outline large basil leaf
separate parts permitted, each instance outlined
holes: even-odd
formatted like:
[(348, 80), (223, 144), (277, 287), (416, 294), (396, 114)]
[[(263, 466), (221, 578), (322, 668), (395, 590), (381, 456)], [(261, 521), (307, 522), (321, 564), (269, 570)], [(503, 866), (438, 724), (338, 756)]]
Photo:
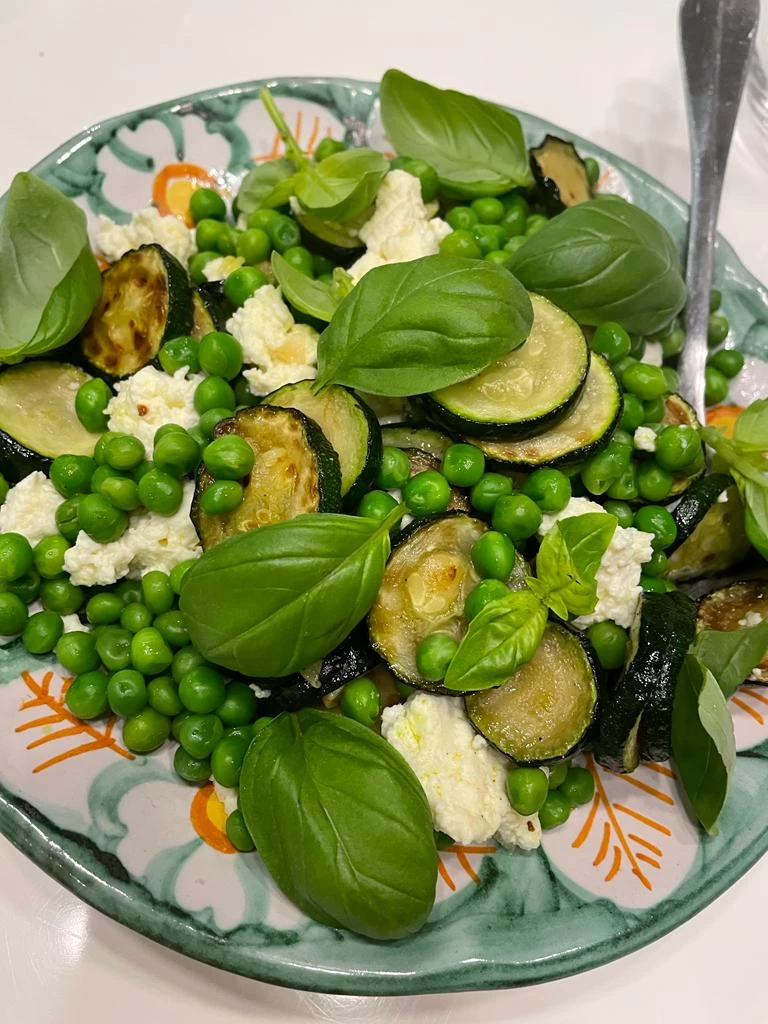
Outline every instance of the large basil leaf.
[(237, 195), (237, 207), (239, 212), (246, 215), (260, 208), (274, 208), (284, 205), (294, 192), (293, 177), (297, 168), (291, 159), (279, 158), (253, 167), (244, 177)]
[(471, 622), (447, 671), (444, 681), (446, 689), (464, 692), (482, 690), (500, 685), (510, 678), (519, 667), (531, 659), (539, 646), (547, 620), (547, 607), (529, 590), (513, 592), (489, 603)]
[(759, 486), (749, 480), (745, 480), (738, 474), (734, 474), (745, 508), (745, 531), (750, 542), (764, 559), (768, 560), (768, 489)]
[(550, 221), (514, 254), (511, 269), (527, 288), (548, 298), (583, 324), (596, 325), (606, 320), (618, 321), (629, 331), (645, 335), (661, 330), (681, 310), (686, 300), (686, 286), (681, 276), (678, 256), (673, 241), (663, 226), (646, 212), (616, 196), (606, 196), (568, 208)]
[(399, 70), (391, 69), (384, 74), (380, 89), (381, 116), (388, 137), (398, 153), (425, 160), (434, 167), (443, 186), (458, 195), (469, 197), (501, 194), (516, 186), (531, 184), (531, 176), (523, 133), (519, 120), (515, 115), (494, 104), (454, 90), (443, 90), (411, 77)]
[(373, 731), (351, 720), (325, 712), (307, 709), (294, 713), (283, 713), (258, 734), (246, 754), (240, 781), (240, 807), (261, 858), (282, 892), (312, 919), (329, 926), (346, 928), (376, 940), (400, 939), (418, 930), (427, 919), (435, 898), (437, 854), (428, 803), (419, 782), (403, 758)]
[(747, 678), (768, 651), (768, 622), (762, 622), (754, 626), (730, 631), (704, 630), (697, 634), (692, 651), (703, 665), (712, 673), (727, 700)]
[(725, 801), (730, 777), (735, 761), (735, 741), (732, 721), (725, 698), (712, 673), (693, 654), (686, 656), (676, 687), (672, 718), (672, 750), (680, 779), (699, 821), (711, 833)]
[(402, 516), (404, 509), (399, 506), (382, 523), (356, 516), (312, 513), (237, 536), (206, 551), (184, 577), (180, 606), (192, 643), (210, 661), (252, 677), (282, 677), (307, 667), (334, 649), (370, 609), (378, 591), (390, 549), (389, 530)]
[(755, 401), (740, 414), (734, 423), (733, 439), (741, 448), (762, 452), (768, 451), (768, 399), (761, 399)]
[(17, 362), (28, 356), (47, 352), (70, 341), (84, 325), (97, 302), (101, 291), (101, 274), (89, 246), (84, 213), (74, 202), (32, 174), (23, 172), (16, 175), (9, 191), (0, 226), (0, 362)]
[(543, 538), (536, 559), (536, 577), (527, 581), (534, 594), (564, 620), (569, 615), (584, 615), (593, 613), (597, 602), (596, 577), (603, 556), (611, 541), (617, 525), (616, 518), (606, 513), (588, 513), (560, 520)]
[(271, 264), (276, 279), (282, 290), (283, 296), (295, 309), (329, 323), (338, 304), (332, 285), (312, 278), (294, 267), (281, 255), (275, 251), (271, 258)]
[(318, 384), (342, 383), (377, 395), (406, 396), (432, 391), (471, 377), (497, 359), (521, 345), (530, 332), (533, 315), (530, 300), (524, 288), (505, 268), (483, 261), (436, 255), (401, 263), (390, 264), (369, 271), (338, 308), (329, 327), (321, 335), (318, 345)]

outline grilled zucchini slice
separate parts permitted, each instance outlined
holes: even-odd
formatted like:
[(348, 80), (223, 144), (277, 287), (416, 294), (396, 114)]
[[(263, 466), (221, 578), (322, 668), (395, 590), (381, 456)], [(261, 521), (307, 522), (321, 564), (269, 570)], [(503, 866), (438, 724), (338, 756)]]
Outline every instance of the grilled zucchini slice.
[(547, 624), (537, 653), (506, 682), (499, 687), (465, 696), (465, 707), (473, 726), (494, 746), (520, 765), (535, 765), (559, 760), (574, 753), (582, 742), (594, 719), (598, 698), (598, 683), (594, 660), (588, 642), (581, 634), (563, 624), (552, 621)]
[(606, 360), (598, 354), (592, 353), (585, 386), (574, 406), (560, 422), (535, 436), (520, 440), (490, 441), (471, 436), (465, 438), (480, 448), (489, 460), (503, 468), (530, 471), (541, 466), (557, 466), (584, 459), (607, 442), (621, 416), (623, 404), (619, 385)]
[(86, 372), (72, 364), (43, 361), (30, 361), (6, 368), (0, 372), (0, 472), (13, 484), (36, 470), (47, 472), (53, 459), (62, 454), (91, 455), (98, 436), (84, 429), (75, 412), (75, 397), (79, 386), (91, 378)]
[[(704, 630), (730, 631), (739, 629), (745, 626), (756, 625), (758, 621), (768, 619), (768, 579), (753, 579), (734, 583), (714, 591), (703, 598), (699, 605), (697, 620), (697, 631)], [(765, 656), (750, 675), (749, 679), (763, 684), (768, 683), (768, 651)]]
[(530, 165), (541, 195), (551, 213), (556, 214), (566, 208), (591, 199), (592, 193), (585, 164), (572, 143), (547, 133), (541, 145), (530, 150)]
[(381, 462), (382, 444), (379, 423), (371, 409), (351, 391), (339, 385), (332, 385), (316, 395), (312, 390), (312, 381), (307, 380), (283, 386), (263, 399), (265, 405), (298, 409), (316, 422), (338, 454), (341, 474), (341, 495), (351, 503), (357, 501), (367, 489), (377, 474)]
[(242, 481), (245, 491), (241, 505), (231, 513), (209, 516), (200, 508), (200, 498), (204, 490), (213, 482), (213, 478), (203, 466), (198, 472), (191, 517), (205, 550), (235, 535), (311, 512), (337, 512), (341, 508), (339, 460), (337, 454), (316, 423), (297, 410), (263, 406), (240, 409), (233, 417), (219, 422), (214, 429), (214, 437), (237, 433), (249, 443), (255, 454), (254, 466), (248, 478)]
[(416, 450), (432, 455), (441, 460), (447, 449), (453, 442), (450, 437), (430, 427), (403, 422), (388, 424), (382, 427), (382, 440), (384, 445), (409, 450)]
[(580, 327), (570, 316), (542, 297), (530, 294), (534, 317), (530, 334), (524, 344), (492, 364), (472, 378), (421, 397), (419, 401), (427, 417), (450, 431), (497, 439), (524, 437), (539, 433), (562, 418), (578, 399), (586, 381), (589, 364), (589, 349)]
[[(729, 477), (720, 474), (695, 480), (690, 484), (673, 513), (678, 525), (678, 540), (683, 533), (683, 541), (669, 554), (666, 577), (676, 582), (688, 581), (726, 571), (744, 560), (751, 547), (744, 528), (744, 507), (737, 487)], [(712, 494), (724, 479), (729, 485), (723, 491), (719, 489), (713, 501)], [(703, 512), (702, 518), (696, 523), (697, 516)]]
[(128, 252), (104, 272), (101, 298), (81, 334), (81, 351), (86, 361), (99, 375), (114, 379), (131, 375), (155, 359), (163, 341), (190, 333), (193, 320), (192, 291), (185, 268), (168, 252), (159, 245), (149, 244)]
[(641, 758), (662, 761), (669, 759), (671, 748), (671, 719), (676, 683), (683, 661), (695, 634), (696, 605), (688, 596), (679, 591), (668, 593), (643, 593), (631, 629), (623, 670), (610, 697), (601, 709), (597, 759), (607, 769), (622, 772), (634, 772)]
[(301, 231), (303, 244), (313, 252), (331, 259), (337, 265), (347, 268), (365, 253), (365, 247), (359, 238), (358, 231), (370, 217), (373, 211), (367, 210), (349, 222), (331, 222), (300, 210), (295, 215)]
[(192, 308), (193, 314), (191, 336), (197, 340), (201, 340), (206, 334), (214, 331), (225, 330), (227, 321), (235, 310), (224, 295), (222, 286), (220, 282), (212, 282), (195, 288), (192, 294)]

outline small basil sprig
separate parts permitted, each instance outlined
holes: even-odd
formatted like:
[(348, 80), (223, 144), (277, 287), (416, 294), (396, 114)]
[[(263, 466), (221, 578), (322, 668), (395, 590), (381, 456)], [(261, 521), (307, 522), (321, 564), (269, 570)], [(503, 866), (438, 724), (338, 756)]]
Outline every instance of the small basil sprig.
[(330, 927), (343, 927), (376, 940), (400, 939), (418, 930), (426, 921), (435, 899), (437, 856), (429, 806), (419, 782), (403, 758), (374, 731), (347, 718), (313, 709), (279, 715), (256, 736), (246, 755), (240, 779), (240, 807), (261, 858), (281, 891), (312, 919)]
[(352, 278), (341, 268), (334, 268), (332, 284), (314, 279), (294, 267), (281, 255), (275, 251), (271, 258), (271, 265), (276, 279), (282, 290), (283, 295), (295, 309), (329, 323), (338, 305), (353, 287)]
[(730, 776), (735, 762), (735, 743), (733, 725), (725, 697), (713, 674), (694, 654), (688, 654), (677, 682), (672, 715), (672, 750), (679, 777), (698, 819), (711, 834), (726, 798)]
[(294, 188), (293, 178), (296, 168), (294, 162), (283, 157), (257, 165), (245, 175), (237, 195), (236, 205), (239, 213), (246, 215), (260, 208), (276, 208), (285, 204), (293, 194)]
[(268, 89), (263, 88), (260, 97), (286, 148), (286, 152), (297, 168), (292, 180), (294, 194), (304, 210), (328, 220), (344, 222), (370, 207), (389, 168), (389, 162), (383, 154), (368, 148), (355, 148), (334, 154), (318, 163), (308, 158), (291, 132)]
[(518, 185), (527, 186), (532, 180), (524, 138), (519, 119), (512, 113), (494, 104), (454, 90), (443, 90), (411, 77), (399, 70), (389, 69), (383, 77), (380, 89), (381, 116), (387, 136), (399, 154), (422, 159), (434, 167), (442, 185), (456, 195), (466, 197), (498, 195)]
[(467, 379), (523, 343), (530, 331), (533, 315), (529, 294), (506, 269), (489, 262), (439, 255), (378, 267), (368, 272), (343, 301), (318, 341), (318, 388), (336, 382), (378, 395), (407, 396), (432, 391)]
[(604, 196), (569, 208), (546, 224), (513, 254), (511, 269), (527, 288), (548, 298), (582, 324), (596, 325), (606, 320), (617, 320), (629, 331), (644, 335), (654, 333), (667, 325), (682, 308), (686, 299), (686, 287), (680, 272), (679, 258), (674, 243), (664, 227), (649, 214), (617, 196)]
[(560, 617), (566, 619), (570, 615), (586, 615), (594, 611), (597, 602), (596, 575), (603, 557), (613, 537), (617, 524), (616, 518), (606, 513), (588, 513), (560, 520), (543, 538), (536, 559), (536, 577), (527, 577), (527, 583), (534, 594)]
[(89, 246), (85, 214), (72, 200), (30, 173), (21, 172), (12, 181), (0, 223), (0, 363), (11, 363), (58, 348), (74, 338), (87, 321), (101, 294), (101, 273)]
[(529, 589), (511, 592), (489, 603), (471, 622), (448, 669), (443, 684), (446, 689), (462, 692), (476, 691), (499, 686), (510, 678), (514, 672), (533, 657), (540, 643), (547, 621), (547, 608)]
[(764, 657), (768, 649), (768, 622), (764, 621), (753, 626), (729, 631), (702, 630), (697, 636), (691, 651), (713, 675), (727, 700), (747, 678)]
[(379, 590), (390, 549), (389, 529), (403, 517), (405, 506), (399, 506), (382, 522), (355, 516), (318, 513), (303, 515), (289, 521), (263, 527), (224, 542), (206, 551), (184, 577), (180, 606), (193, 645), (210, 661), (253, 678), (287, 676), (321, 659), (338, 645), (369, 610)]

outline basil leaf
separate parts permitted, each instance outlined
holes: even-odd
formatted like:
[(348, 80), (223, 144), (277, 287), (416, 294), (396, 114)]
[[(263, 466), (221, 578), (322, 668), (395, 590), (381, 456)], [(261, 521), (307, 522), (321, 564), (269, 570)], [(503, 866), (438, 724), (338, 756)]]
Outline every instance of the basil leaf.
[(338, 300), (334, 296), (332, 286), (324, 282), (313, 279), (294, 267), (276, 251), (271, 256), (271, 264), (276, 279), (282, 290), (283, 296), (295, 309), (329, 323), (338, 304)]
[(563, 619), (571, 615), (586, 615), (594, 611), (597, 603), (596, 575), (602, 559), (613, 537), (617, 524), (616, 518), (605, 513), (589, 513), (560, 520), (545, 536), (536, 558), (536, 578), (528, 578), (528, 583), (535, 595)]
[(326, 220), (344, 221), (354, 217), (371, 206), (381, 184), (390, 168), (389, 162), (384, 155), (371, 149), (355, 148), (331, 155), (318, 163), (307, 160), (295, 177), (295, 193), (303, 209)]
[(521, 345), (530, 332), (533, 309), (526, 291), (505, 268), (483, 261), (438, 255), (387, 265), (369, 271), (342, 302), (318, 343), (318, 385), (340, 383), (379, 395), (406, 396), (432, 391), (471, 377), (497, 359)]
[(337, 646), (370, 609), (380, 586), (390, 549), (389, 528), (402, 518), (404, 507), (397, 507), (382, 523), (356, 516), (314, 513), (260, 528), (224, 542), (206, 551), (184, 577), (180, 606), (192, 642), (206, 658), (229, 669), (257, 678), (286, 676), (318, 661)]
[(294, 183), (293, 179), (296, 169), (294, 162), (284, 157), (254, 166), (244, 177), (237, 195), (236, 205), (239, 212), (246, 215), (260, 208), (274, 208), (284, 205), (294, 192)]
[(101, 294), (101, 275), (89, 245), (85, 214), (73, 201), (32, 174), (23, 172), (16, 175), (11, 185), (0, 224), (0, 362), (17, 362), (30, 355), (37, 355), (61, 346), (74, 338), (87, 321)]
[(334, 267), (332, 275), (331, 293), (336, 303), (340, 303), (355, 287), (354, 280), (347, 271), (340, 267)]
[(756, 485), (752, 480), (745, 479), (740, 473), (734, 471), (733, 476), (736, 483), (745, 508), (744, 523), (746, 533), (751, 545), (768, 561), (768, 487)]
[(514, 591), (489, 603), (471, 622), (448, 669), (443, 684), (446, 689), (464, 692), (482, 690), (501, 685), (510, 678), (519, 667), (531, 659), (539, 646), (547, 620), (547, 609), (531, 591)]
[(733, 440), (740, 448), (763, 452), (768, 450), (768, 399), (761, 399), (755, 401), (740, 414), (735, 422), (733, 432)]
[(721, 456), (731, 468), (760, 487), (768, 487), (768, 461), (757, 451), (750, 449), (746, 449), (736, 442), (725, 437), (721, 429), (712, 427), (699, 428), (699, 433), (703, 441)]
[(711, 833), (725, 801), (731, 772), (735, 762), (735, 741), (732, 721), (725, 698), (712, 673), (693, 654), (688, 654), (677, 682), (672, 713), (672, 751), (681, 782), (699, 821)]
[(435, 168), (442, 185), (457, 195), (467, 197), (501, 194), (518, 185), (528, 185), (532, 181), (527, 151), (519, 119), (513, 114), (494, 104), (454, 90), (443, 90), (411, 77), (399, 70), (389, 69), (383, 77), (380, 89), (381, 116), (387, 136), (398, 153), (425, 160)]
[(633, 333), (650, 334), (664, 328), (682, 308), (686, 300), (686, 287), (680, 272), (679, 258), (672, 239), (662, 225), (646, 212), (616, 196), (607, 196), (570, 207), (549, 222), (514, 253), (511, 270), (527, 288), (548, 298), (583, 324), (596, 325), (606, 320), (616, 320)]
[(727, 700), (747, 678), (768, 651), (768, 622), (764, 621), (753, 626), (729, 631), (703, 630), (697, 636), (691, 651), (713, 675)]
[(355, 721), (325, 712), (307, 709), (279, 716), (257, 735), (247, 752), (240, 779), (240, 807), (261, 858), (282, 892), (312, 919), (328, 926), (346, 928), (375, 940), (399, 939), (417, 931), (425, 922), (434, 903), (437, 871), (437, 855), (430, 812), (423, 789), (404, 759), (376, 733)]

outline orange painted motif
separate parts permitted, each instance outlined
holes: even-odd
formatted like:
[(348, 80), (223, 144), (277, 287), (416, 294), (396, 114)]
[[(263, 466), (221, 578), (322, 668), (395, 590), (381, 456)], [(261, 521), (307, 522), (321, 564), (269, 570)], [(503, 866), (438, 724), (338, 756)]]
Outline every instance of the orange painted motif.
[[(303, 114), (300, 110), (296, 116), (293, 131), (294, 137), (307, 155), (311, 155), (315, 150), (320, 132), (321, 121), (318, 115), (313, 115), (312, 124), (306, 144), (302, 144), (303, 122)], [(259, 163), (276, 159), (284, 153), (283, 143), (280, 134), (276, 130), (271, 147), (267, 152), (257, 154), (252, 157), (254, 163)], [(331, 137), (332, 133), (330, 125), (327, 130), (327, 136)]]
[(33, 773), (38, 773), (72, 758), (97, 750), (110, 749), (116, 754), (130, 760), (135, 756), (120, 745), (112, 734), (116, 720), (112, 715), (104, 725), (97, 725), (79, 720), (69, 711), (64, 702), (65, 695), (71, 681), (69, 678), (62, 680), (59, 695), (55, 697), (51, 692), (51, 684), (54, 678), (53, 671), (46, 672), (41, 681), (36, 680), (32, 674), (26, 671), (20, 676), (33, 696), (21, 704), (19, 710), (23, 711), (36, 707), (44, 708), (50, 713), (23, 723), (16, 728), (15, 733), (21, 733), (50, 726), (62, 726), (62, 728), (45, 733), (27, 744), (26, 750), (32, 750), (55, 741), (78, 735), (84, 738), (84, 742), (43, 761), (33, 769)]
[(742, 406), (734, 404), (721, 404), (707, 410), (706, 419), (708, 425), (723, 429), (724, 432), (727, 437), (732, 437), (733, 428), (736, 420), (743, 410)]
[(152, 190), (152, 200), (161, 215), (174, 215), (183, 218), (188, 227), (194, 226), (189, 214), (189, 203), (192, 193), (198, 188), (204, 186), (220, 191), (224, 191), (210, 172), (201, 166), (191, 163), (172, 163), (163, 167), (154, 178)]
[[(469, 859), (470, 856), (481, 856), (494, 853), (497, 848), (492, 845), (471, 845), (453, 844), (441, 852), (454, 854), (460, 867), (474, 883), (480, 885), (480, 878)], [(444, 882), (453, 892), (457, 887), (443, 858), (438, 853), (438, 871)]]
[(208, 784), (197, 790), (190, 807), (190, 821), (198, 836), (209, 846), (219, 852), (226, 854), (234, 854), (238, 851), (230, 842), (225, 832), (226, 814), (225, 808), (216, 794), (213, 784)]

